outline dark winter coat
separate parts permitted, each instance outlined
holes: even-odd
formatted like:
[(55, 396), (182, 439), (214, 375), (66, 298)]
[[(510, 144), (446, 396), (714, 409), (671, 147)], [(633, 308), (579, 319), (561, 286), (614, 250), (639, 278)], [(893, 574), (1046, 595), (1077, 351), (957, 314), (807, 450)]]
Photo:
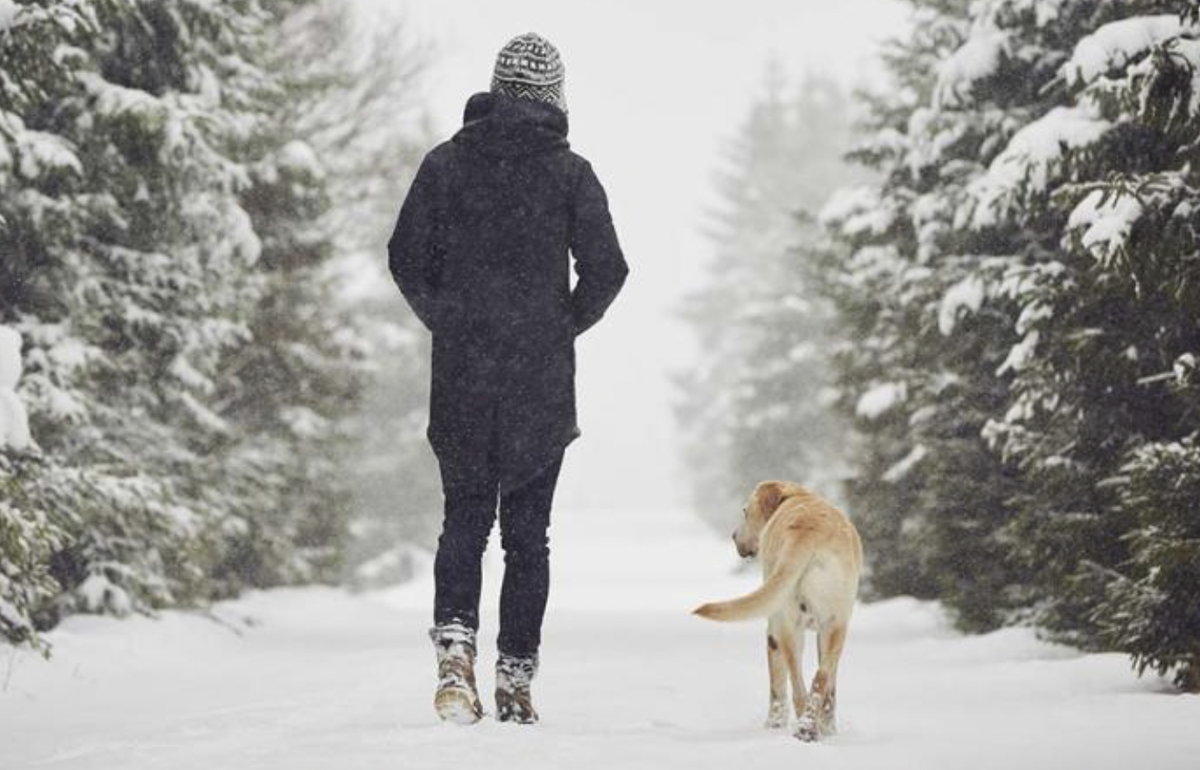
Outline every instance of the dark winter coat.
[[(481, 471), (491, 457), (503, 488), (516, 488), (548, 463), (580, 433), (576, 423), (574, 338), (599, 320), (621, 288), (628, 270), (614, 231), (604, 191), (589, 163), (569, 149), (567, 116), (546, 103), (482, 93), (468, 100), (462, 130), (426, 155), (404, 203), (389, 248), (390, 269), (399, 288), (433, 337), (432, 384), (428, 438), (449, 477)], [(573, 255), (578, 282), (572, 292), (570, 285), (570, 259)]]

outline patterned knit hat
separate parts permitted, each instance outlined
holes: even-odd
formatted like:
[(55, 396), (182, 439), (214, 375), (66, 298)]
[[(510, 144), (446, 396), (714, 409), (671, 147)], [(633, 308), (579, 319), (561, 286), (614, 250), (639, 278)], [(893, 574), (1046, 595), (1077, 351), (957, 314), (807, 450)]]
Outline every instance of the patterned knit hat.
[(564, 90), (565, 71), (559, 52), (549, 41), (534, 33), (527, 33), (513, 39), (499, 51), (491, 85), (492, 92), (516, 98), (536, 100), (552, 104), (563, 111), (567, 111)]

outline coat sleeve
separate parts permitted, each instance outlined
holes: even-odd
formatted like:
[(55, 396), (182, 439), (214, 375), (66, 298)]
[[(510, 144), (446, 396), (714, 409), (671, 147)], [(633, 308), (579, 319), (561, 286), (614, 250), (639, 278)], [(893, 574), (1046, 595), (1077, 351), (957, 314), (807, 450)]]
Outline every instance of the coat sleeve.
[(605, 192), (590, 164), (585, 162), (575, 189), (571, 249), (578, 279), (571, 298), (572, 310), (576, 334), (580, 334), (598, 322), (623, 286), (628, 270), (612, 221)]
[(437, 171), (427, 157), (419, 169), (400, 211), (394, 231), (388, 244), (389, 268), (395, 283), (419, 319), (427, 329), (432, 329), (437, 288), (437, 276), (442, 258), (441, 245), (438, 238), (441, 213), (439, 203)]

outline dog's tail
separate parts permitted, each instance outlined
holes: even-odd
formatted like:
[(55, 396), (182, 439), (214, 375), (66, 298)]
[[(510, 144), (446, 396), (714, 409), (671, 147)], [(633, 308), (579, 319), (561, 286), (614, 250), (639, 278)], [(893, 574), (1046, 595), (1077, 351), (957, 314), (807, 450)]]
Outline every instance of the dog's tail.
[(786, 602), (790, 592), (802, 574), (807, 570), (813, 554), (810, 549), (803, 549), (801, 553), (780, 560), (779, 564), (759, 588), (741, 597), (727, 601), (704, 604), (694, 610), (693, 614), (712, 620), (728, 622), (765, 617), (771, 614)]

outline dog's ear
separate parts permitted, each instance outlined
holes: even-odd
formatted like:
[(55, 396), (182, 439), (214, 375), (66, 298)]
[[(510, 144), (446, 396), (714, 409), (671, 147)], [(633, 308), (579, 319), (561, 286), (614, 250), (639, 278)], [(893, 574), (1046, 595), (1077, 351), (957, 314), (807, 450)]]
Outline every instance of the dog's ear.
[(755, 491), (755, 495), (759, 510), (763, 513), (766, 519), (770, 518), (782, 502), (785, 496), (783, 486), (780, 482), (768, 481), (759, 483)]

